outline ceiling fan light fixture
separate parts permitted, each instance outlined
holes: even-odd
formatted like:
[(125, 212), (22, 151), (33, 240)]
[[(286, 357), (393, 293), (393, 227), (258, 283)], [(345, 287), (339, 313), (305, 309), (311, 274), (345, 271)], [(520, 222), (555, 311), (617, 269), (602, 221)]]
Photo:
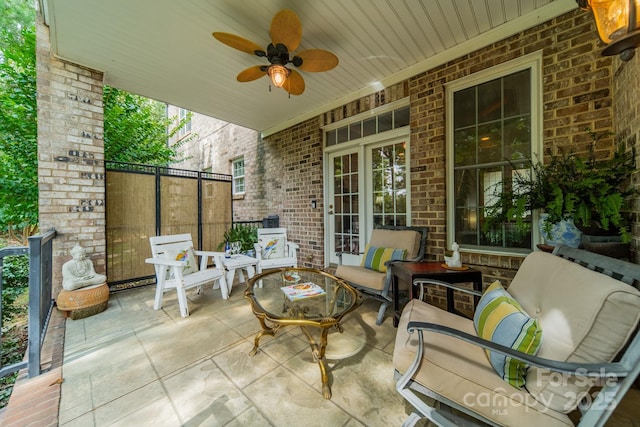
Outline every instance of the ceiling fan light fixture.
[(277, 87), (283, 87), (286, 80), (290, 73), (289, 69), (283, 65), (277, 64), (272, 64), (267, 69), (267, 73), (271, 79), (273, 84)]

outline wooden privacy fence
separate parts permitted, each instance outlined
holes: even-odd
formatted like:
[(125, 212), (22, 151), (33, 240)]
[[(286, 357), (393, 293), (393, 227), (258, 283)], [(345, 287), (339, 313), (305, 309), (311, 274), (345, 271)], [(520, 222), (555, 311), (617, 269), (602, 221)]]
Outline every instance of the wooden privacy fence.
[(224, 232), (232, 226), (232, 176), (228, 175), (135, 164), (106, 161), (106, 227), (107, 277), (110, 288), (155, 278), (153, 267), (143, 261), (151, 256), (149, 236), (190, 233), (198, 250), (216, 250), (217, 245), (224, 240)]

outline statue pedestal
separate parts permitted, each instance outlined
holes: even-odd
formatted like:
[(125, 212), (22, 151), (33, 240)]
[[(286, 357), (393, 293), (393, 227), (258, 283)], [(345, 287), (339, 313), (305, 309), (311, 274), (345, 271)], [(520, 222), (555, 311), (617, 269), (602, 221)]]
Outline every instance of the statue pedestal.
[(105, 310), (108, 306), (109, 292), (109, 286), (105, 283), (82, 288), (71, 291), (61, 290), (56, 299), (57, 307), (65, 316), (75, 320), (91, 316), (99, 313)]

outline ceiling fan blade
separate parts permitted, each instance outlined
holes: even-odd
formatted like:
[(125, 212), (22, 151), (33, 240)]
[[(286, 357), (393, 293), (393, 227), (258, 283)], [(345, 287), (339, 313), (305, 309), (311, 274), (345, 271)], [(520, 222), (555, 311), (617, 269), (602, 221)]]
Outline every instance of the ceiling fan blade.
[(267, 74), (265, 70), (264, 71), (262, 66), (253, 66), (240, 72), (237, 76), (237, 80), (240, 82), (247, 82), (255, 80)]
[(301, 59), (302, 59), (302, 64), (297, 68), (303, 71), (310, 72), (321, 72), (330, 70), (337, 66), (339, 61), (337, 56), (329, 51), (318, 49), (308, 49), (310, 50), (305, 50), (295, 55)]
[(221, 32), (213, 32), (212, 34), (214, 38), (223, 43), (231, 47), (239, 50), (253, 55), (256, 54), (256, 51), (264, 52), (264, 49), (262, 47), (251, 41), (239, 36), (227, 33)]
[(289, 52), (293, 52), (299, 45), (302, 35), (302, 27), (299, 19), (295, 12), (286, 9), (279, 12), (273, 17), (270, 29), (270, 36), (273, 44), (275, 45), (279, 43), (285, 45)]
[(305, 89), (305, 83), (302, 75), (295, 70), (290, 70), (290, 74), (287, 79), (283, 87), (287, 92), (293, 95), (299, 95), (303, 93)]

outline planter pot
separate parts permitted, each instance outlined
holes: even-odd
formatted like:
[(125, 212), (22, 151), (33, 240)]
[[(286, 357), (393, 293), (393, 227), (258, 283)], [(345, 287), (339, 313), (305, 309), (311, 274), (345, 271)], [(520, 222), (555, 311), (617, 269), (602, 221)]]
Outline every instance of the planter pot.
[(578, 248), (581, 242), (582, 233), (575, 225), (571, 219), (562, 221), (552, 225), (550, 235), (546, 234), (544, 227), (547, 216), (547, 214), (540, 214), (539, 230), (544, 239), (546, 244), (555, 246), (564, 245), (576, 248)]
[(248, 250), (244, 252), (244, 254), (250, 257), (255, 257), (255, 250), (251, 249), (253, 250)]
[(616, 235), (611, 236), (583, 234), (582, 235), (580, 248), (582, 248), (588, 251), (608, 256), (614, 258), (626, 260), (629, 260), (630, 254), (630, 243), (623, 243), (621, 237)]

